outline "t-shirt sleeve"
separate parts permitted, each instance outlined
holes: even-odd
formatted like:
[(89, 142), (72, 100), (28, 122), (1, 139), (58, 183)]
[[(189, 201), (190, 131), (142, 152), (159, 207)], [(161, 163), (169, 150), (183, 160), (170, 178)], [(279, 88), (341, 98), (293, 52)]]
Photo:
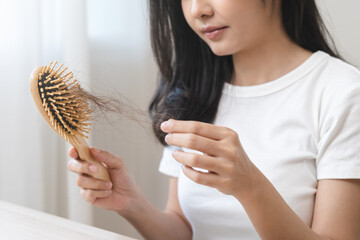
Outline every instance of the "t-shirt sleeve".
[(320, 138), (318, 148), (318, 154), (316, 162), (317, 166), (317, 179), (355, 179), (360, 178), (360, 77), (359, 80), (359, 84), (355, 84), (341, 93), (341, 97), (336, 97), (336, 103), (334, 101), (328, 109), (327, 107), (322, 126), (320, 129)]
[(182, 164), (176, 161), (172, 156), (172, 152), (175, 150), (181, 150), (181, 147), (169, 145), (165, 147), (164, 148), (162, 156), (159, 167), (159, 171), (164, 174), (174, 177), (178, 177), (182, 168)]

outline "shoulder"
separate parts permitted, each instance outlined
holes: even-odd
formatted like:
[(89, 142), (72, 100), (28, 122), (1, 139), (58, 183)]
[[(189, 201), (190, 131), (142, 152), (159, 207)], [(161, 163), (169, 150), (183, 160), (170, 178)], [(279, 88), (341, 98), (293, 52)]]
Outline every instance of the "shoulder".
[(313, 86), (317, 91), (318, 96), (322, 96), (322, 100), (332, 102), (343, 102), (347, 101), (352, 98), (360, 98), (360, 70), (354, 66), (340, 59), (331, 56), (323, 52), (320, 52), (324, 58), (321, 64), (316, 68), (315, 72), (316, 80)]
[(321, 52), (324, 58), (323, 62), (319, 68), (319, 72), (321, 73), (320, 77), (321, 83), (326, 85), (330, 87), (344, 87), (356, 84), (360, 84), (360, 70), (354, 66), (340, 59), (331, 56), (325, 53)]

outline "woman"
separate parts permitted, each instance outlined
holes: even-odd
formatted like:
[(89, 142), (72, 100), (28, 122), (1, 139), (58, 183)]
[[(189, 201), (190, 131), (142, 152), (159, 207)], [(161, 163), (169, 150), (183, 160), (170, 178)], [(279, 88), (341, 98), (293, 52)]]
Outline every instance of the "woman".
[[(278, 0), (174, 0), (170, 1), (152, 0), (150, 4), (153, 48), (161, 74), (161, 81), (149, 109), (157, 137), (165, 146), (159, 170), (171, 177), (170, 182), (168, 203), (164, 211), (159, 211), (146, 200), (124, 166), (122, 159), (95, 148), (91, 149), (92, 155), (108, 167), (114, 185), (83, 175), (97, 170), (95, 166), (75, 160), (69, 161), (69, 170), (79, 174), (77, 183), (80, 187), (82, 197), (95, 206), (116, 211), (134, 225), (146, 239), (293, 239), (360, 239), (360, 153), (360, 72), (340, 59), (337, 53), (331, 49), (325, 40), (323, 24), (313, 0), (282, 1)], [(75, 148), (68, 153), (74, 159), (78, 158)]]

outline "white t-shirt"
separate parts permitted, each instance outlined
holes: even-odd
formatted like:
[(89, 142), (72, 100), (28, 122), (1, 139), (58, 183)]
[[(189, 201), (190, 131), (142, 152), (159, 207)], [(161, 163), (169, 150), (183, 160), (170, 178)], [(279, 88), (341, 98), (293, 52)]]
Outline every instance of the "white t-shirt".
[[(236, 86), (225, 82), (214, 125), (229, 127), (237, 132), (242, 145), (249, 158), (272, 183), (288, 204), (305, 223), (310, 226), (312, 221), (315, 195), (317, 190), (317, 181), (321, 179), (360, 178), (360, 71), (354, 67), (321, 51), (314, 53), (301, 65), (289, 73), (271, 82), (253, 86)], [(170, 146), (164, 148), (159, 171), (171, 176), (178, 177), (178, 196), (182, 210), (193, 227), (193, 240), (251, 240), (260, 239), (241, 204), (232, 196), (222, 194), (216, 189), (195, 183), (183, 174), (181, 164), (174, 160), (170, 153), (178, 147)], [(183, 151), (201, 153), (197, 151), (183, 148)]]

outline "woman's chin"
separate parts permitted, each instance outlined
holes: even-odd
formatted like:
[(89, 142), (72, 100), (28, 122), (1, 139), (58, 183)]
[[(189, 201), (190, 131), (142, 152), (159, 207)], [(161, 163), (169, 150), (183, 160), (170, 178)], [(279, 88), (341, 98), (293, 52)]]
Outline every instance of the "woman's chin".
[(229, 49), (226, 49), (219, 47), (210, 46), (211, 49), (214, 54), (218, 56), (226, 56), (234, 54), (234, 51), (230, 51)]
[(213, 51), (214, 54), (218, 56), (226, 56), (234, 54), (232, 53), (231, 53), (223, 51)]

